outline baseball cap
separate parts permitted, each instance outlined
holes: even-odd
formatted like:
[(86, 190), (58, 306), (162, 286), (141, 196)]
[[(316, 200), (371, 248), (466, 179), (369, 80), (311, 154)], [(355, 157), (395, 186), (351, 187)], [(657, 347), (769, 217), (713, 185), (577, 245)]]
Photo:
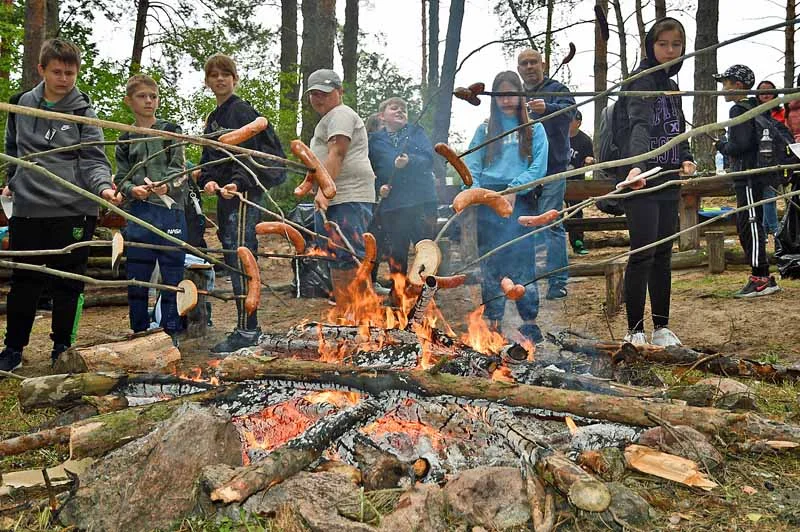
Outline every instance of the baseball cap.
[(338, 74), (332, 70), (328, 69), (318, 69), (308, 76), (306, 93), (312, 90), (319, 90), (328, 93), (334, 90), (342, 87), (342, 81)]
[(713, 77), (716, 81), (720, 82), (724, 79), (729, 79), (733, 81), (739, 81), (748, 89), (752, 88), (755, 82), (755, 77), (753, 72), (748, 66), (737, 64), (730, 67), (720, 74), (714, 74)]

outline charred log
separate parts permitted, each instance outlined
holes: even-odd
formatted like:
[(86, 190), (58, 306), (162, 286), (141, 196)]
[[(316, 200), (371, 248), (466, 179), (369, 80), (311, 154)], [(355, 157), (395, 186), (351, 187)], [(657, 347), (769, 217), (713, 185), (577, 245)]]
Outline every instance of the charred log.
[(690, 407), (650, 402), (633, 398), (604, 396), (590, 393), (516, 384), (443, 374), (432, 375), (424, 371), (394, 372), (377, 369), (361, 369), (343, 365), (286, 360), (229, 357), (223, 360), (218, 369), (218, 376), (225, 381), (237, 381), (253, 379), (280, 379), (303, 382), (312, 382), (341, 386), (376, 394), (392, 390), (428, 397), (446, 395), (471, 399), (482, 399), (510, 406), (547, 409), (556, 412), (563, 412), (587, 418), (601, 419), (636, 426), (655, 426), (650, 414), (675, 425), (688, 425), (707, 434), (724, 434), (734, 440), (761, 439), (800, 442), (800, 426), (781, 423), (766, 419), (752, 413), (736, 413), (710, 408)]
[(412, 470), (413, 465), (419, 466), (419, 477), (423, 477), (427, 472), (429, 466), (426, 461), (419, 464), (405, 464), (393, 454), (383, 450), (373, 443), (371, 439), (358, 432), (354, 432), (352, 440), (347, 442), (339, 440), (338, 447), (340, 454), (344, 454), (357, 465), (361, 473), (363, 487), (366, 491), (396, 488), (402, 478), (410, 478), (413, 473), (418, 473)]

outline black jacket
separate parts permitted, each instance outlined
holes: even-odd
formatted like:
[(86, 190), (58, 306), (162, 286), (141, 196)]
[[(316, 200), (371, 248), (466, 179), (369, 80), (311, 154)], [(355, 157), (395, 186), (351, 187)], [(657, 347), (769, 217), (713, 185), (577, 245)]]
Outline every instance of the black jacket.
[[(634, 97), (622, 96), (615, 107), (614, 123), (616, 128), (615, 138), (620, 140), (620, 156), (625, 158), (643, 154), (664, 145), (673, 138), (685, 132), (685, 121), (680, 96)], [(678, 90), (678, 84), (670, 78), (678, 73), (683, 63), (679, 62), (666, 69), (654, 72), (623, 86), (623, 90), (634, 91), (657, 91)], [(679, 169), (683, 161), (693, 161), (688, 142), (683, 141), (668, 151), (658, 156), (623, 169), (625, 174), (633, 167), (639, 168), (644, 172), (659, 165), (664, 169)], [(655, 37), (652, 27), (645, 39), (646, 56), (632, 75), (660, 64), (655, 60), (654, 47)], [(677, 176), (670, 175), (660, 178), (647, 180), (647, 187), (653, 187)]]
[[(717, 149), (725, 156), (729, 157), (731, 172), (753, 169), (758, 167), (758, 150), (759, 138), (756, 133), (755, 122), (751, 119), (728, 128), (727, 135), (727, 140), (721, 140), (717, 145)], [(753, 107), (758, 105), (754, 98), (749, 98), (742, 102), (734, 103), (729, 112), (729, 117), (734, 118), (743, 114)], [(744, 176), (733, 180), (737, 182), (745, 182), (748, 178)], [(760, 175), (754, 175), (751, 179), (758, 179)], [(766, 177), (767, 173), (762, 175)]]
[[(224, 129), (237, 129), (256, 119), (260, 115), (250, 103), (233, 94), (224, 102), (209, 114), (203, 133), (207, 134)], [(253, 180), (251, 175), (240, 165), (232, 161), (227, 163), (203, 167), (198, 183), (201, 188), (210, 181), (215, 181), (220, 187), (231, 183), (236, 184), (239, 192), (246, 192), (261, 193), (261, 189)], [(279, 156), (285, 157), (282, 147), (270, 124), (264, 132), (240, 144), (239, 146)], [(201, 159), (201, 164), (227, 157), (223, 152), (204, 146)], [(260, 159), (259, 164), (267, 166), (275, 166), (276, 162)], [(281, 167), (271, 171), (277, 174), (286, 171)], [(273, 180), (279, 182), (283, 180), (276, 176)], [(257, 176), (262, 172), (258, 170), (254, 170)], [(247, 165), (252, 169), (253, 165)]]

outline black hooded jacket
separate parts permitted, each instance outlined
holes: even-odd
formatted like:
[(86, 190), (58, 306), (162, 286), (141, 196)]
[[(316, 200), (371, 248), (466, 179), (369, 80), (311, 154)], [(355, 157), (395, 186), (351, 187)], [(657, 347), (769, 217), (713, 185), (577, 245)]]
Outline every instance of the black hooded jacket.
[[(680, 96), (635, 97), (622, 96), (615, 107), (614, 123), (618, 124), (615, 139), (625, 139), (620, 142), (621, 157), (630, 157), (643, 154), (666, 144), (671, 139), (685, 132), (685, 119), (682, 109)], [(682, 65), (681, 61), (665, 69), (649, 74), (624, 86), (622, 90), (633, 91), (659, 91), (678, 90), (678, 84), (670, 78), (678, 73)], [(626, 175), (632, 166), (640, 168), (643, 172), (657, 166), (667, 169), (678, 169), (684, 161), (693, 161), (688, 142), (684, 141), (662, 154), (623, 169)], [(655, 60), (654, 45), (656, 36), (652, 27), (645, 38), (646, 56), (632, 75), (660, 64)], [(655, 186), (675, 177), (671, 175), (647, 180), (647, 187)], [(677, 194), (678, 189), (672, 186), (666, 193)], [(678, 21), (669, 17), (661, 20), (672, 20), (681, 25)], [(684, 52), (685, 54), (685, 30), (684, 32)]]

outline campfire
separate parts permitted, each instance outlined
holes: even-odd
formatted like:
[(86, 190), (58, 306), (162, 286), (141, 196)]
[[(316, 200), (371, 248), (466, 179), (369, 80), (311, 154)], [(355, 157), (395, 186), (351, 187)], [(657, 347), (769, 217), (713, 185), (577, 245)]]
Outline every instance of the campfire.
[[(746, 404), (747, 392), (721, 385), (689, 386), (679, 400), (663, 388), (645, 385), (643, 362), (692, 363), (699, 368), (779, 381), (797, 379), (797, 370), (721, 356), (709, 357), (686, 348), (660, 348), (589, 340), (567, 332), (548, 334), (550, 341), (538, 346), (515, 343), (489, 327), (478, 309), (467, 317), (467, 331), (456, 335), (434, 301), (438, 280), (429, 276), (421, 288), (400, 275), (393, 278), (397, 300), (390, 308), (372, 290), (367, 277), (360, 276), (350, 287), (350, 304), (329, 310), (326, 321), (301, 323), (288, 331), (263, 334), (259, 345), (186, 373), (92, 372), (25, 379), (19, 399), (23, 408), (66, 407), (90, 400), (99, 415), (64, 426), (0, 442), (0, 454), (9, 455), (62, 442), (69, 444), (70, 458), (65, 479), (56, 484), (48, 480), (51, 503), (66, 524), (105, 530), (147, 530), (198, 510), (236, 516), (239, 509), (272, 516), (290, 500), (316, 500), (313, 512), (307, 503), (295, 502), (312, 529), (376, 529), (407, 520), (419, 496), (451, 490), (496, 490), (501, 477), (506, 484), (497, 494), (460, 506), (476, 524), (522, 526), (532, 521), (536, 531), (554, 529), (557, 493), (570, 503), (558, 511), (647, 528), (652, 509), (642, 497), (615, 480), (627, 469), (708, 491), (718, 487), (709, 473), (722, 459), (706, 435), (721, 433), (737, 452), (787, 450), (800, 444), (800, 427), (772, 422), (752, 413), (736, 413), (714, 407)], [(102, 370), (101, 358), (111, 360), (133, 343), (147, 342), (153, 359), (169, 359), (167, 342), (156, 333), (122, 343), (71, 350), (63, 356), (83, 359), (85, 367)], [(133, 492), (153, 490), (152, 475), (163, 476), (171, 494), (146, 497), (157, 510), (92, 511), (106, 504), (133, 504), (137, 496), (118, 497), (119, 482)], [(118, 471), (146, 471), (121, 479)], [(509, 508), (522, 509), (509, 518)], [(449, 499), (467, 497), (450, 492)], [(372, 505), (371, 511), (352, 509)]]

